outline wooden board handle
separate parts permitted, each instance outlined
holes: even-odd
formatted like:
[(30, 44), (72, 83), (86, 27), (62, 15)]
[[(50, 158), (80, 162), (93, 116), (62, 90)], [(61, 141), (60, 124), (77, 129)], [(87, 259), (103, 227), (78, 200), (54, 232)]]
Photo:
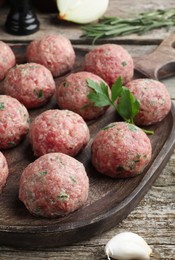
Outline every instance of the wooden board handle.
[(175, 75), (175, 34), (172, 34), (162, 42), (155, 50), (155, 51), (149, 54), (143, 55), (144, 56), (134, 58), (134, 61), (135, 69), (148, 77), (159, 80), (157, 79), (168, 77), (172, 75)]

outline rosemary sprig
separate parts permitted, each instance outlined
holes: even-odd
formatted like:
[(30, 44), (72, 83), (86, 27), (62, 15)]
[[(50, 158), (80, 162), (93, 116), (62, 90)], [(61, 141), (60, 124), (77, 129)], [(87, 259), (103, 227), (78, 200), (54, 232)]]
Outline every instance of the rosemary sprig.
[(141, 34), (145, 33), (153, 29), (155, 29), (165, 27), (169, 30), (171, 27), (175, 25), (175, 9), (168, 9), (164, 10), (158, 10), (150, 12), (141, 13), (135, 18), (131, 18), (125, 19), (117, 17), (104, 17), (100, 19), (98, 23), (85, 25), (81, 27), (84, 32), (82, 36), (82, 37), (87, 38), (93, 39), (93, 44), (97, 39), (101, 38), (114, 37), (122, 35), (126, 35), (134, 33)]

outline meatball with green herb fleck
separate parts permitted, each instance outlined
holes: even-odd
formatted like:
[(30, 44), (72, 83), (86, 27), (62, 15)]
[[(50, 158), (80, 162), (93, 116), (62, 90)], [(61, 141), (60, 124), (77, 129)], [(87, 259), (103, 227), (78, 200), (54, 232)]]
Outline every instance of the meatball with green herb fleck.
[(5, 42), (1, 41), (0, 42), (0, 81), (3, 80), (7, 73), (9, 69), (16, 65), (16, 59), (14, 54), (12, 50)]
[(48, 101), (53, 95), (55, 91), (55, 83), (51, 73), (48, 69), (43, 66), (39, 64), (33, 63), (22, 64), (18, 65), (11, 69), (9, 71), (5, 79), (3, 88), (6, 95), (9, 95), (17, 99), (28, 108), (32, 108), (39, 107), (47, 103)]
[(65, 215), (78, 209), (84, 205), (88, 197), (89, 185), (89, 180), (84, 167), (82, 163), (71, 157), (67, 155), (60, 153), (49, 153), (39, 158), (32, 163), (27, 166), (23, 172), (20, 179), (19, 192), (19, 199), (24, 203), (26, 207), (32, 214), (49, 218), (61, 216)]
[(88, 86), (87, 80), (92, 80), (98, 84), (103, 83), (101, 84), (106, 84), (101, 78), (94, 74), (89, 72), (85, 72), (83, 71), (81, 72), (73, 73), (68, 76), (59, 86), (57, 90), (57, 99), (59, 107), (63, 109), (68, 109), (73, 111), (79, 114), (86, 120), (91, 120), (96, 118), (105, 113), (105, 112), (109, 106), (101, 107), (96, 107), (93, 103), (89, 101), (88, 96), (88, 95), (94, 91), (90, 88)]
[(54, 109), (52, 110), (48, 110), (44, 112), (37, 116), (31, 125), (29, 133), (30, 140), (35, 156), (39, 157), (47, 153), (55, 152), (59, 152), (67, 154), (71, 156), (76, 156), (87, 144), (90, 138), (89, 128), (86, 123), (81, 116), (71, 111), (67, 110), (62, 110)]
[(137, 175), (143, 172), (144, 168), (147, 166), (151, 159), (152, 148), (151, 145), (150, 140), (146, 134), (138, 127), (134, 125), (123, 122), (116, 122), (108, 125), (101, 130), (96, 136), (93, 142), (92, 147), (92, 163), (99, 173), (115, 178), (123, 178), (132, 177)]
[(0, 170), (1, 168), (0, 173), (0, 193), (1, 193), (4, 186), (6, 182), (7, 178), (9, 174), (8, 165), (5, 157), (0, 151)]
[(38, 63), (43, 65), (50, 70), (53, 76), (57, 77), (71, 70), (74, 64), (75, 60), (75, 53), (71, 43), (70, 40), (63, 36), (58, 34), (49, 34), (51, 35), (46, 35), (39, 39), (34, 40), (28, 45), (27, 50), (27, 59), (29, 62), (33, 62)]
[(135, 118), (134, 120), (136, 124), (141, 125), (149, 125), (154, 124), (164, 119), (165, 117), (169, 112), (171, 108), (171, 99), (167, 89), (166, 90), (166, 86), (162, 83), (156, 80), (142, 78), (144, 79), (137, 79), (127, 83), (126, 86), (140, 103), (140, 108), (139, 112)]
[(4, 95), (0, 95), (0, 149), (4, 149), (11, 148), (15, 146), (25, 137), (28, 132), (29, 128), (29, 115), (27, 109), (16, 99), (10, 96)]
[(86, 54), (85, 59), (85, 70), (93, 73), (99, 76), (110, 86), (114, 83), (119, 76), (122, 78), (123, 85), (124, 84), (128, 82), (132, 79), (134, 72), (134, 67), (133, 60), (130, 54), (122, 46), (115, 44), (104, 44), (99, 46), (98, 46), (93, 49), (88, 53)]

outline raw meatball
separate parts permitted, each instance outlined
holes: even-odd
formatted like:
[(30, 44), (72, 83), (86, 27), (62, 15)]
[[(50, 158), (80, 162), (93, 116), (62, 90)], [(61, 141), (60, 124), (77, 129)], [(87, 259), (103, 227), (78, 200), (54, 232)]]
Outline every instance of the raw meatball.
[(129, 53), (121, 46), (114, 44), (105, 44), (95, 48), (85, 55), (85, 70), (89, 71), (99, 76), (104, 79), (104, 81), (108, 83), (110, 87), (113, 83), (114, 83), (119, 76), (121, 76), (123, 84), (131, 80), (133, 76), (134, 70), (133, 60)]
[(29, 115), (27, 109), (16, 99), (6, 95), (0, 95), (0, 149), (3, 149), (10, 148), (17, 145), (23, 138), (27, 133), (29, 129)]
[(139, 125), (150, 125), (160, 121), (167, 115), (171, 108), (171, 101), (170, 96), (164, 84), (155, 80), (149, 79), (139, 79), (131, 81), (125, 86), (132, 92), (136, 99), (138, 99), (140, 103), (140, 110), (138, 114), (135, 119), (135, 123)]
[(13, 67), (15, 65), (16, 61), (15, 56), (13, 52), (9, 46), (5, 43), (1, 41), (0, 42), (0, 80), (2, 80), (5, 76), (9, 69)]
[(108, 107), (95, 107), (92, 102), (91, 103), (87, 97), (87, 95), (93, 91), (93, 90), (89, 88), (87, 83), (87, 79), (90, 79), (98, 83), (102, 82), (103, 81), (104, 82), (101, 78), (89, 72), (77, 72), (79, 73), (70, 74), (61, 84), (58, 88), (57, 93), (57, 98), (59, 107), (64, 109), (68, 109), (73, 111), (79, 114), (86, 120), (94, 119), (105, 113), (105, 112)]
[(55, 217), (67, 214), (74, 211), (83, 206), (87, 199), (88, 195), (89, 185), (89, 181), (84, 167), (82, 163), (71, 157), (67, 155), (60, 153), (52, 153), (44, 155), (32, 163), (28, 165), (22, 174), (20, 180), (19, 195), (19, 199), (24, 203), (26, 207), (32, 214), (45, 217)]
[(52, 76), (51, 72), (46, 68), (43, 66), (39, 64), (33, 63), (28, 63), (24, 64), (18, 65), (17, 66), (9, 70), (4, 82), (4, 93), (11, 96), (16, 98), (17, 99), (28, 108), (33, 108), (41, 106), (45, 104), (51, 98), (55, 91), (55, 83)]
[(2, 153), (0, 151), (0, 170), (1, 168), (0, 173), (0, 193), (1, 193), (4, 186), (6, 182), (9, 172), (7, 163), (6, 159)]
[(49, 110), (44, 112), (35, 118), (35, 119), (31, 126), (29, 133), (30, 139), (33, 149), (35, 156), (39, 157), (44, 154), (52, 152), (61, 152), (73, 156), (77, 155), (86, 145), (88, 142), (90, 137), (89, 132), (87, 125), (81, 116), (71, 111), (67, 110), (60, 110), (56, 109), (54, 110)]
[(29, 62), (35, 62), (43, 65), (49, 69), (52, 73), (54, 77), (60, 76), (62, 74), (68, 71), (72, 68), (75, 61), (75, 54), (72, 46), (70, 41), (66, 38), (60, 35), (48, 35), (46, 36), (45, 36), (39, 40), (35, 40), (31, 42), (27, 48), (27, 58)]
[(150, 141), (146, 134), (139, 128), (137, 126), (123, 122), (117, 122), (110, 124), (101, 130), (96, 136), (94, 141), (92, 145), (92, 163), (99, 172), (106, 175), (110, 176), (114, 178), (122, 178), (131, 177), (140, 174), (150, 161), (151, 157), (152, 150)]

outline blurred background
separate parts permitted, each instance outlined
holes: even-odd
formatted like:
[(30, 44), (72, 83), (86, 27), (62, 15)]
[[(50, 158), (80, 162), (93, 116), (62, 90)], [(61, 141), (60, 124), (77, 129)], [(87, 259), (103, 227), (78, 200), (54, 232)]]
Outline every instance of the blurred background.
[[(37, 11), (45, 13), (53, 12), (54, 13), (58, 12), (58, 10), (56, 4), (56, 0), (31, 0), (32, 6), (36, 8)], [(4, 6), (8, 6), (10, 2), (10, 1), (14, 1), (12, 0), (0, 0), (0, 8)]]

